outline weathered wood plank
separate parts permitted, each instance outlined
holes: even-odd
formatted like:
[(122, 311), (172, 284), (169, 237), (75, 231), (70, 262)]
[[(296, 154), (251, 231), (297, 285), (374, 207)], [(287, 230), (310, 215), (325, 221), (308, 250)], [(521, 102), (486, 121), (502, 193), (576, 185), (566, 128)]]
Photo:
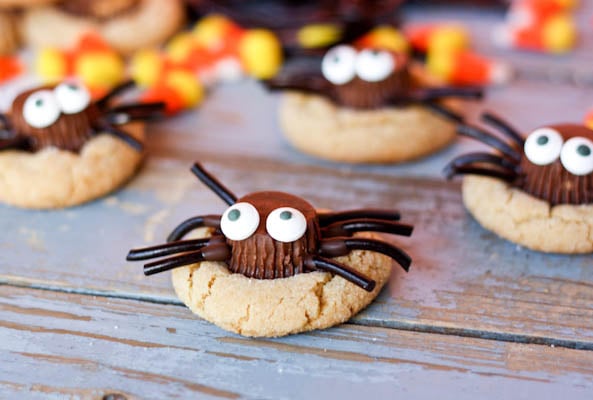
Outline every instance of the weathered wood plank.
[[(304, 196), (320, 207), (339, 209), (366, 206), (399, 208), (417, 228), (413, 238), (398, 241), (414, 255), (414, 267), (407, 277), (396, 271), (389, 287), (372, 307), (357, 318), (357, 323), (417, 329), (451, 331), (474, 336), (498, 337), (507, 340), (535, 340), (577, 347), (589, 347), (593, 341), (593, 274), (591, 257), (545, 256), (522, 250), (485, 232), (462, 210), (457, 184), (439, 182), (441, 168), (455, 155), (481, 146), (464, 139), (431, 158), (400, 166), (348, 166), (319, 161), (295, 152), (281, 137), (274, 114), (278, 99), (265, 93), (257, 84), (247, 82), (217, 88), (200, 110), (153, 126), (149, 147), (152, 156), (139, 177), (115, 196), (67, 211), (51, 212), (22, 211), (0, 206), (0, 281), (18, 285), (52, 287), (64, 290), (104, 292), (116, 296), (141, 297), (157, 301), (176, 302), (166, 276), (143, 278), (139, 265), (126, 264), (123, 260), (127, 248), (160, 241), (171, 228), (188, 215), (223, 211), (223, 204), (194, 180), (187, 170), (193, 158), (203, 159), (237, 194), (267, 188), (287, 190)], [(468, 107), (473, 121), (482, 108), (494, 109), (524, 130), (549, 122), (579, 121), (590, 104), (590, 90), (540, 81), (520, 80), (507, 87), (490, 90), (484, 105)], [(464, 11), (454, 18), (470, 24), (476, 47), (487, 54), (503, 56), (518, 65), (583, 67), (590, 58), (591, 37), (585, 36), (582, 47), (571, 57), (556, 58), (495, 50), (487, 42), (487, 33), (500, 16)], [(430, 13), (411, 8), (407, 15), (414, 20), (451, 19), (451, 11), (436, 8)], [(10, 90), (3, 86), (0, 92), (0, 101), (5, 104)], [(586, 11), (579, 14), (583, 27), (588, 26)]]
[[(372, 306), (357, 318), (358, 323), (416, 329), (450, 330), (473, 336), (492, 336), (515, 341), (517, 335), (526, 336), (522, 340), (536, 340), (576, 347), (591, 347), (593, 342), (593, 274), (590, 256), (558, 256), (537, 254), (506, 242), (485, 231), (467, 215), (461, 206), (458, 184), (424, 179), (402, 178), (277, 163), (272, 161), (246, 159), (225, 161), (221, 156), (205, 157), (210, 169), (239, 194), (270, 188), (295, 192), (311, 200), (317, 207), (339, 209), (367, 206), (392, 207), (401, 210), (405, 220), (416, 224), (413, 237), (396, 239), (414, 258), (412, 270), (406, 275), (396, 268), (389, 286)], [(187, 170), (192, 161), (152, 159), (138, 178), (117, 195), (93, 204), (66, 211), (48, 212), (19, 211), (0, 206), (0, 219), (3, 223), (0, 279), (11, 284), (50, 286), (68, 290), (103, 291), (116, 296), (141, 297), (162, 301), (176, 301), (167, 274), (147, 278), (142, 275), (141, 264), (125, 263), (124, 258), (129, 248), (163, 241), (167, 233), (180, 221), (192, 215), (222, 212), (225, 206), (217, 197), (202, 186)]]
[(359, 398), (363, 396), (375, 398), (391, 398), (404, 393), (411, 398), (439, 395), (443, 399), (473, 399), (484, 394), (519, 397), (525, 395), (552, 398), (563, 396), (573, 399), (588, 398), (593, 388), (593, 352), (536, 345), (529, 345), (347, 325), (338, 328), (280, 339), (252, 340), (229, 334), (191, 315), (182, 307), (0, 286), (0, 398), (99, 398), (106, 393), (121, 393), (131, 398), (196, 398), (235, 398), (240, 395), (255, 398)]

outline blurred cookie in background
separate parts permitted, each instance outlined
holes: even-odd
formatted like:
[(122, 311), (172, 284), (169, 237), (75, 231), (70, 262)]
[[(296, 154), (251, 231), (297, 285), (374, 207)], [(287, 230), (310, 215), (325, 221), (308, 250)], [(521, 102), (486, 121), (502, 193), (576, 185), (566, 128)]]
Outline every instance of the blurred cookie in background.
[(182, 0), (67, 0), (56, 4), (37, 7), (26, 12), (23, 18), (22, 29), (25, 42), (34, 47), (71, 47), (75, 45), (80, 37), (91, 32), (97, 33), (111, 46), (117, 51), (123, 54), (128, 54), (141, 48), (160, 45), (173, 34), (183, 25), (185, 18), (185, 10)]

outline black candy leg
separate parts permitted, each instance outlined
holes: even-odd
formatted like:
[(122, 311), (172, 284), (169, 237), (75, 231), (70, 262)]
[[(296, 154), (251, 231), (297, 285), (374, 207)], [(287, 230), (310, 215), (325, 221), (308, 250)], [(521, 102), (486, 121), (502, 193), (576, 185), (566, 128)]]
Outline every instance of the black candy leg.
[(334, 239), (327, 239), (322, 241), (320, 247), (320, 254), (324, 256), (333, 257), (337, 257), (345, 255), (354, 250), (366, 250), (381, 253), (393, 259), (406, 271), (408, 271), (411, 264), (411, 257), (401, 249), (389, 243), (373, 239), (361, 238), (336, 238)]
[(334, 223), (327, 226), (322, 229), (322, 236), (325, 237), (350, 236), (356, 232), (373, 231), (405, 236), (410, 236), (413, 230), (413, 226), (408, 224), (393, 221), (389, 221), (361, 218), (359, 219), (353, 219)]
[(337, 275), (370, 292), (375, 288), (376, 282), (351, 268), (347, 266), (331, 260), (321, 257), (310, 257), (305, 261), (305, 265), (309, 270), (329, 272), (333, 274)]
[(397, 221), (401, 219), (399, 211), (378, 209), (361, 209), (359, 210), (353, 210), (327, 213), (323, 213), (318, 216), (320, 224), (323, 227), (336, 222), (346, 221), (347, 220), (364, 218), (371, 219), (393, 221)]
[(167, 238), (167, 242), (174, 242), (179, 240), (183, 238), (186, 234), (195, 229), (202, 227), (208, 227), (219, 228), (221, 215), (207, 215), (205, 216), (198, 216), (192, 217), (186, 220), (181, 223), (171, 232)]

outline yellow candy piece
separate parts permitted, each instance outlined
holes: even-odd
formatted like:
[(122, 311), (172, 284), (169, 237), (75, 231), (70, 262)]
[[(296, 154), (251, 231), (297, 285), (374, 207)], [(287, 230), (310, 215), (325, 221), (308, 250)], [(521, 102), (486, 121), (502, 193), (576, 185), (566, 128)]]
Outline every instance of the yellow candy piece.
[(185, 106), (189, 108), (200, 104), (204, 98), (204, 88), (200, 81), (195, 76), (189, 72), (181, 70), (170, 71), (165, 78), (165, 84), (176, 91), (183, 98)]
[(579, 4), (578, 5), (578, 0), (556, 0), (557, 4), (558, 4), (565, 10), (571, 10), (577, 7)]
[(269, 79), (276, 75), (280, 68), (283, 62), (282, 47), (280, 41), (271, 31), (263, 29), (254, 29), (246, 32), (239, 45), (239, 56), (247, 73), (252, 76), (259, 79)]
[(168, 43), (166, 47), (166, 51), (168, 55), (171, 59), (176, 62), (180, 62), (186, 59), (192, 50), (197, 46), (195, 38), (191, 34), (186, 32), (175, 35)]
[(433, 75), (439, 78), (444, 81), (448, 81), (451, 76), (452, 76), (454, 67), (454, 61), (453, 52), (444, 51), (442, 52), (432, 52), (427, 54), (426, 65), (428, 71)]
[(137, 85), (145, 87), (153, 85), (158, 79), (161, 73), (163, 65), (162, 59), (157, 50), (145, 49), (137, 52), (133, 55), (131, 62), (131, 75)]
[(221, 15), (210, 15), (203, 18), (196, 24), (191, 34), (196, 42), (200, 45), (208, 47), (216, 47), (224, 38), (224, 33), (229, 27), (232, 24), (229, 19)]
[(409, 50), (409, 44), (404, 35), (398, 30), (390, 26), (380, 26), (370, 31), (370, 39), (373, 44), (378, 47), (400, 53), (407, 53)]
[(51, 48), (45, 48), (40, 51), (37, 56), (35, 62), (35, 71), (45, 82), (54, 82), (63, 79), (67, 73), (67, 69), (65, 57), (59, 50)]
[(91, 52), (79, 56), (75, 63), (75, 74), (87, 85), (91, 87), (109, 87), (121, 82), (124, 76), (124, 64), (120, 57), (114, 53), (106, 52)]
[(339, 40), (342, 34), (341, 29), (335, 25), (331, 24), (313, 24), (302, 27), (297, 33), (297, 40), (302, 48), (317, 48), (331, 45)]
[(435, 31), (431, 36), (429, 40), (427, 52), (429, 53), (434, 52), (442, 52), (457, 51), (469, 48), (469, 36), (463, 27), (457, 26), (444, 26), (435, 30)]
[(546, 22), (543, 28), (543, 40), (545, 49), (553, 53), (563, 53), (572, 49), (575, 45), (577, 38), (577, 30), (573, 19), (568, 15), (557, 15)]

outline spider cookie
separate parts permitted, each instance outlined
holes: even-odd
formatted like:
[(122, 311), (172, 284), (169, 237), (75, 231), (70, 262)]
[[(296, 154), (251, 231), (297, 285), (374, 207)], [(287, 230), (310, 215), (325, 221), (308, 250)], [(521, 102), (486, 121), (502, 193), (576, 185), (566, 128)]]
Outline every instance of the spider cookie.
[(483, 115), (484, 121), (497, 128), (507, 137), (506, 141), (484, 130), (469, 125), (461, 125), (458, 130), (460, 134), (474, 138), (494, 148), (498, 154), (484, 153), (473, 153), (460, 156), (449, 163), (445, 170), (449, 178), (458, 174), (467, 174), (463, 181), (463, 201), (469, 211), (481, 225), (506, 239), (534, 250), (553, 253), (593, 253), (593, 141), (593, 131), (585, 126), (573, 124), (560, 124), (544, 126), (533, 131), (524, 139), (516, 130), (496, 116), (487, 113)]
[[(398, 247), (380, 240), (368, 232), (380, 232), (409, 236), (413, 226), (399, 223), (399, 213), (382, 210), (356, 210), (332, 213), (320, 213), (305, 200), (290, 194), (279, 192), (257, 192), (238, 198), (196, 163), (191, 170), (199, 179), (229, 205), (222, 215), (196, 216), (181, 223), (169, 236), (166, 244), (130, 251), (126, 259), (130, 261), (164, 258), (144, 265), (144, 273), (148, 275), (171, 270), (174, 288), (181, 300), (195, 313), (224, 329), (247, 336), (280, 336), (309, 330), (326, 328), (346, 321), (365, 307), (375, 298), (389, 277), (393, 259), (407, 271), (411, 262), (410, 257)], [(207, 237), (182, 240), (192, 230), (205, 227), (210, 231)]]
[(336, 161), (356, 163), (376, 163), (403, 162), (424, 156), (439, 150), (455, 139), (455, 125), (451, 120), (458, 120), (440, 100), (455, 97), (476, 99), (481, 97), (482, 91), (476, 88), (426, 87), (422, 77), (412, 72), (407, 55), (387, 50), (372, 48), (359, 49), (348, 45), (340, 45), (330, 49), (323, 57), (320, 68), (309, 72), (299, 70), (279, 76), (266, 82), (270, 89), (292, 91), (285, 95), (280, 110), (280, 125), (286, 137), (296, 148), (318, 157)]
[(161, 44), (181, 27), (185, 19), (183, 2), (179, 0), (70, 0), (56, 4), (32, 9), (25, 14), (22, 24), (23, 35), (26, 42), (30, 45), (37, 47), (47, 47), (70, 48), (74, 47), (80, 37), (91, 32), (97, 33), (104, 38), (111, 47), (124, 54), (129, 54), (136, 50)]
[(130, 87), (131, 83), (122, 84), (95, 102), (84, 86), (71, 82), (64, 82), (54, 86), (45, 86), (26, 91), (16, 97), (8, 114), (0, 114), (0, 201), (24, 208), (46, 209), (73, 206), (107, 194), (128, 180), (136, 170), (142, 158), (144, 134), (142, 121), (162, 111), (163, 105), (159, 103), (113, 105), (112, 100), (121, 92)]

